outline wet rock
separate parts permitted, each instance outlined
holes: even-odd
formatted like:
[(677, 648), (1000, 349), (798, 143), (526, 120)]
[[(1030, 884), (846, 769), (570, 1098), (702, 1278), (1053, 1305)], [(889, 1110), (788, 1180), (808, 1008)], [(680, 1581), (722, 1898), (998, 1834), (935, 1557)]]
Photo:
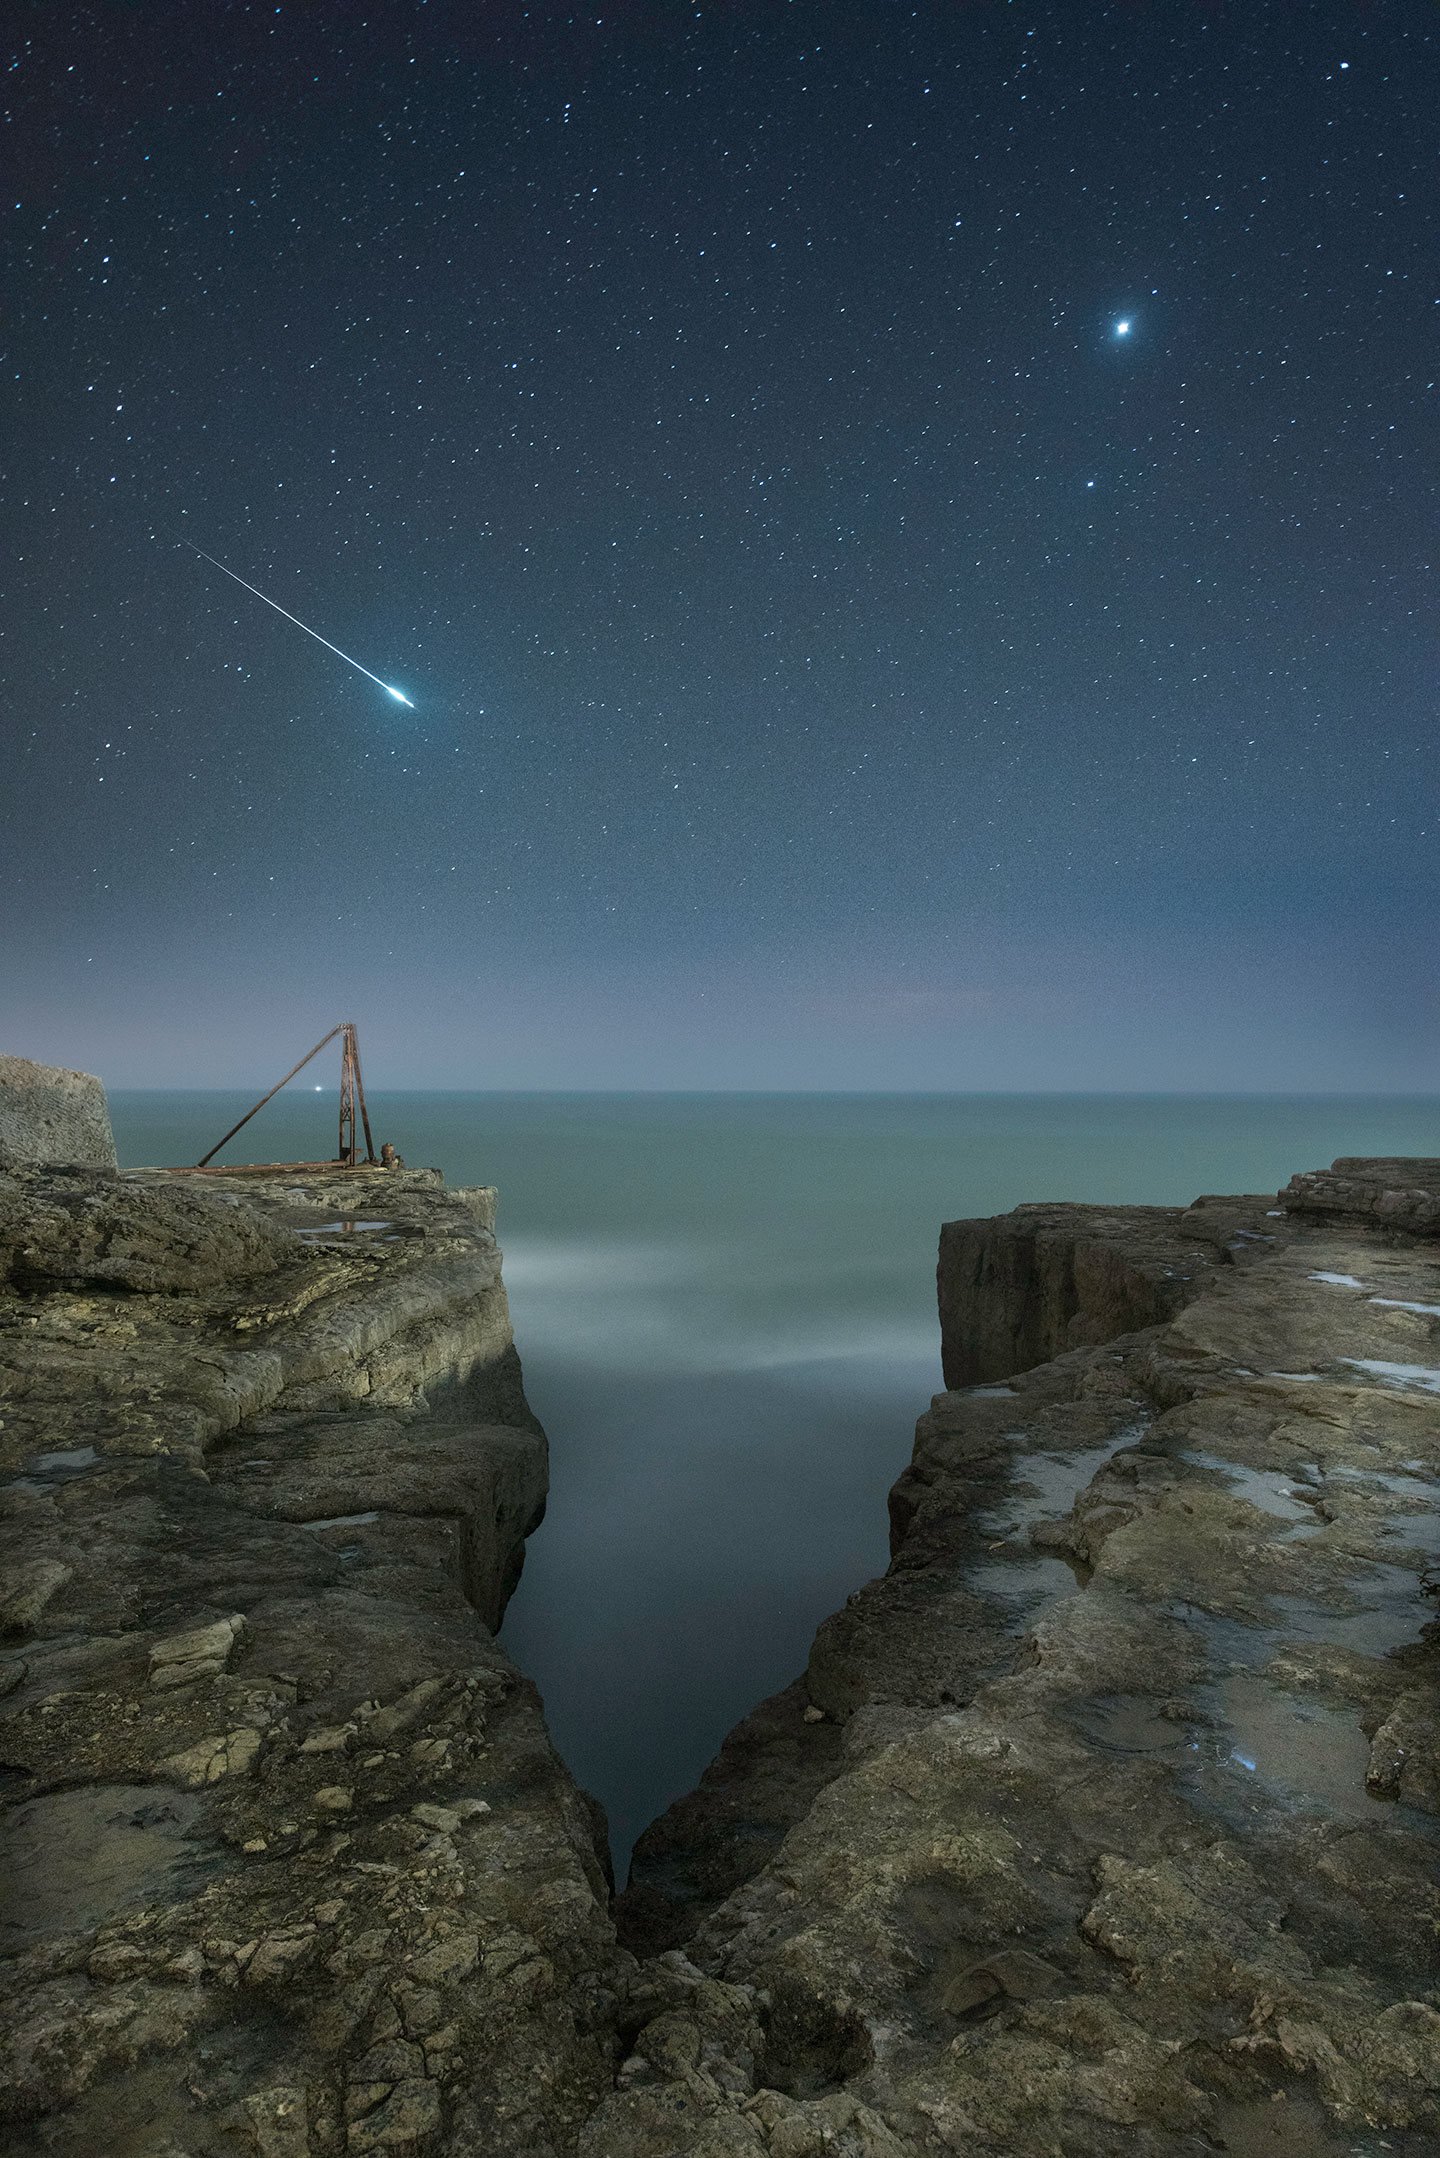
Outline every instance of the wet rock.
[(6, 1564), (0, 1576), (0, 1634), (21, 1633), (35, 1626), (47, 1605), (72, 1577), (72, 1568), (55, 1559), (15, 1560)]
[(188, 1630), (156, 1643), (149, 1652), (149, 1684), (152, 1689), (164, 1689), (219, 1675), (225, 1668), (232, 1649), (244, 1628), (243, 1615), (236, 1614), (212, 1624)]
[[(83, 1930), (135, 1905), (167, 1896), (180, 1888), (186, 1872), (203, 1864), (216, 1847), (205, 1843), (198, 1801), (150, 1784), (110, 1784), (55, 1791), (9, 1807), (0, 1821), (0, 1945), (7, 1954), (53, 1933)], [(131, 1943), (103, 1962), (107, 1983), (122, 1975), (136, 1975), (154, 1960)]]
[(352, 2152), (388, 2151), (411, 2147), (438, 2129), (441, 2119), (441, 2099), (438, 2085), (422, 2078), (412, 2078), (397, 2083), (374, 2109), (348, 2123), (347, 2149)]
[(182, 1752), (163, 1758), (157, 1765), (159, 1772), (191, 1788), (217, 1782), (227, 1776), (244, 1775), (252, 1769), (260, 1750), (261, 1734), (253, 1729), (243, 1728), (237, 1731), (206, 1738)]
[(278, 2086), (249, 2096), (236, 2110), (236, 2127), (247, 2134), (256, 2158), (309, 2158), (312, 2147), (309, 2138), (305, 2092), (290, 2086)]
[(1404, 1694), (1375, 1733), (1370, 1750), (1365, 1786), (1375, 1797), (1393, 1799), (1432, 1814), (1440, 1814), (1440, 1695), (1430, 1690)]

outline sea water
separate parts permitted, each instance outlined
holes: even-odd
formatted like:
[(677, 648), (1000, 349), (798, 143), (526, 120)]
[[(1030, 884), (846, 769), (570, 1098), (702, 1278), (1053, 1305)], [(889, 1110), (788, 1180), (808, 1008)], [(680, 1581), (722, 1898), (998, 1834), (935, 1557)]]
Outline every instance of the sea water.
[[(939, 1223), (1037, 1200), (1183, 1204), (1201, 1192), (1264, 1192), (1341, 1154), (1440, 1154), (1440, 1101), (1402, 1098), (380, 1094), (371, 1098), (372, 1129), (414, 1164), (438, 1164), (451, 1182), (498, 1184), (504, 1269), (528, 1397), (551, 1438), (552, 1497), (503, 1627), (504, 1647), (541, 1688), (553, 1737), (572, 1770), (607, 1806), (621, 1880), (633, 1836), (698, 1776), (732, 1723), (802, 1670), (816, 1623), (887, 1563), (885, 1492), (909, 1459), (915, 1419), (941, 1384), (933, 1272)], [(194, 1162), (250, 1104), (238, 1094), (116, 1093), (110, 1101), (122, 1165)], [(322, 1159), (335, 1151), (335, 1095), (282, 1095), (221, 1155), (223, 1160)]]

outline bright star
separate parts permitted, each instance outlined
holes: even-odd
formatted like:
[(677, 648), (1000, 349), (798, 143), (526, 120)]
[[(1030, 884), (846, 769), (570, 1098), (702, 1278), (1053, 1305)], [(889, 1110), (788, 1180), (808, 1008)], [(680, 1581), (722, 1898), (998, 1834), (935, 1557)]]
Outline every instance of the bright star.
[(1128, 335), (1132, 326), (1129, 320), (1122, 320), (1116, 323), (1116, 335), (1121, 337)]

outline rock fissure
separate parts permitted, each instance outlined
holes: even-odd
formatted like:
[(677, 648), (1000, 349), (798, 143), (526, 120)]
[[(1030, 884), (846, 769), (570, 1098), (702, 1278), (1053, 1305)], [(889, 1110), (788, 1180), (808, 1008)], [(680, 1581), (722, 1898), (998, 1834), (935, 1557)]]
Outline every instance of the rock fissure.
[(0, 1179), (0, 1528), (9, 1561), (2, 1610), (5, 2094), (10, 2144), (23, 2158), (492, 2154), (500, 2158), (897, 2158), (946, 2153), (1176, 2158), (1210, 2149), (1425, 2153), (1440, 2146), (1437, 1839), (1436, 1400), (1412, 1375), (1436, 1369), (1438, 1163), (1341, 1163), (1275, 1199), (1203, 1200), (1190, 1209), (1040, 1208), (944, 1231), (940, 1283), (947, 1374), (891, 1498), (892, 1566), (821, 1625), (803, 1675), (736, 1727), (698, 1787), (648, 1830), (613, 1921), (603, 1818), (554, 1756), (534, 1689), (492, 1638), (545, 1496), (545, 1454), (511, 1343), (490, 1194), (448, 1192), (430, 1172), (223, 1181), (117, 1176), (101, 1162), (80, 1170), (17, 1165)]

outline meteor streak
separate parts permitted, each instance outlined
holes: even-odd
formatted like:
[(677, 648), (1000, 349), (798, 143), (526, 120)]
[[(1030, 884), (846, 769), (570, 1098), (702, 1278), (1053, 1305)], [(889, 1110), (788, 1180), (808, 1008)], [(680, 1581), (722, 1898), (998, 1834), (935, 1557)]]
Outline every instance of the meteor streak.
[(393, 699), (413, 709), (413, 702), (397, 688), (387, 683), (341, 649), (223, 564), (188, 540), (181, 540), (183, 544), (270, 606), (383, 689)]

